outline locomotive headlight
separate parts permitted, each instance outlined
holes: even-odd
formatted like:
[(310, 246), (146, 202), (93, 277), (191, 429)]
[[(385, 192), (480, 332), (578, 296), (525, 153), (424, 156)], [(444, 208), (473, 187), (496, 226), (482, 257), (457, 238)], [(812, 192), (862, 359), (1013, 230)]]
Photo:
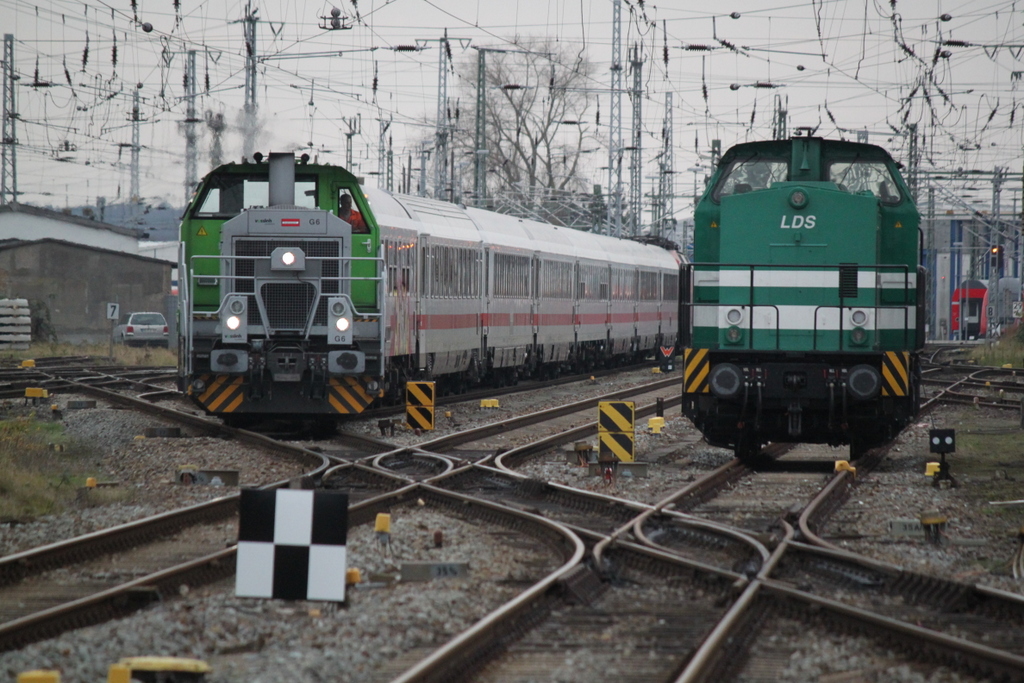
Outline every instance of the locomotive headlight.
[(232, 294), (226, 298), (222, 306), (220, 316), (222, 341), (226, 343), (243, 343), (247, 341), (247, 299), (245, 295)]
[(741, 343), (743, 337), (743, 333), (741, 329), (735, 325), (731, 325), (727, 330), (725, 334), (726, 342), (733, 344)]
[(288, 271), (301, 271), (305, 269), (305, 255), (302, 249), (295, 247), (277, 247), (271, 253), (271, 271), (278, 271), (283, 270)]
[(867, 323), (868, 317), (867, 312), (863, 310), (855, 310), (851, 313), (850, 318), (851, 322), (856, 326), (863, 326)]
[(851, 331), (850, 336), (851, 343), (855, 345), (862, 345), (867, 342), (868, 334), (864, 328), (857, 326)]
[(354, 311), (350, 301), (345, 296), (329, 297), (327, 309), (329, 313), (327, 336), (329, 345), (348, 345), (353, 343), (353, 317)]
[(734, 308), (727, 311), (726, 316), (727, 322), (731, 325), (738, 325), (742, 321), (743, 317), (743, 313), (740, 309)]
[(792, 207), (798, 209), (804, 208), (808, 203), (808, 196), (804, 190), (800, 189), (796, 189), (789, 195), (789, 202)]

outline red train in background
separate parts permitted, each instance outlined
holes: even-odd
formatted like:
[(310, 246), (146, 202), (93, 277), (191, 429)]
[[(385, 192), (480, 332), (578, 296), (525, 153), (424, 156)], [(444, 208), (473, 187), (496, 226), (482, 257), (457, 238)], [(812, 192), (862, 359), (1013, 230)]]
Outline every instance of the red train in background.
[[(982, 339), (987, 335), (988, 327), (988, 318), (986, 309), (988, 296), (988, 288), (982, 281), (970, 279), (964, 281), (954, 290), (951, 301), (951, 315), (953, 338), (961, 340), (971, 340)], [(961, 308), (965, 311), (964, 318), (965, 323), (961, 333)]]

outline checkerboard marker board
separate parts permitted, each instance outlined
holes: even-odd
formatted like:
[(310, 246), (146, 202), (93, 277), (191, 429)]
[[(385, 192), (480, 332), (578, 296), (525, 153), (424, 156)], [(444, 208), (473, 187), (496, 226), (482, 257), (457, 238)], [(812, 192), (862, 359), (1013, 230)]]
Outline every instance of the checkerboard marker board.
[(345, 601), (345, 590), (348, 495), (340, 492), (285, 489), (275, 490), (247, 490), (241, 490), (236, 572), (236, 596), (296, 600)]

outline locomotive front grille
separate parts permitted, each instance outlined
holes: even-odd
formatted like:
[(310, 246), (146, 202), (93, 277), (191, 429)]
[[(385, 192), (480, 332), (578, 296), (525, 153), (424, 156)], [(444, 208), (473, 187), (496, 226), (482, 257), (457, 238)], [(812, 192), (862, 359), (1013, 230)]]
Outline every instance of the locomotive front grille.
[[(235, 239), (234, 244), (235, 256), (242, 257), (234, 261), (234, 291), (241, 293), (256, 293), (256, 280), (270, 275), (268, 260), (274, 250), (280, 247), (299, 247), (308, 258), (315, 259), (307, 262), (304, 278), (308, 280), (319, 280), (320, 293), (325, 296), (340, 293), (340, 282), (336, 279), (324, 281), (320, 278), (337, 278), (340, 274), (341, 241), (336, 240), (294, 239), (290, 240), (272, 239)], [(315, 297), (316, 286), (306, 283), (265, 283), (260, 288), (260, 296), (264, 303), (270, 327), (279, 330), (301, 330), (305, 328)], [(314, 315), (313, 324), (323, 326), (327, 324), (327, 300), (322, 296)], [(248, 325), (262, 325), (259, 309), (250, 305), (248, 312)]]
[(310, 311), (316, 298), (316, 289), (312, 283), (271, 283), (263, 284), (260, 290), (260, 295), (264, 305), (270, 327), (276, 330), (289, 330), (300, 331), (304, 329), (308, 320)]

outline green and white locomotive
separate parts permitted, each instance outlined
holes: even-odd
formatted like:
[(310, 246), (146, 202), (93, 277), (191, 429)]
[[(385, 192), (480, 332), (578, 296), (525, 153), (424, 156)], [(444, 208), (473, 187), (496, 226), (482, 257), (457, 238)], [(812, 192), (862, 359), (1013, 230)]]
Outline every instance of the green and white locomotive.
[(924, 344), (924, 276), (919, 264), (919, 214), (894, 160), (879, 146), (796, 136), (788, 140), (739, 144), (725, 153), (695, 211), (693, 263), (684, 267), (681, 326), (684, 361), (683, 409), (711, 444), (734, 449), (740, 457), (752, 457), (767, 442), (850, 444), (853, 457), (895, 436), (918, 413), (919, 371), (917, 352)]

